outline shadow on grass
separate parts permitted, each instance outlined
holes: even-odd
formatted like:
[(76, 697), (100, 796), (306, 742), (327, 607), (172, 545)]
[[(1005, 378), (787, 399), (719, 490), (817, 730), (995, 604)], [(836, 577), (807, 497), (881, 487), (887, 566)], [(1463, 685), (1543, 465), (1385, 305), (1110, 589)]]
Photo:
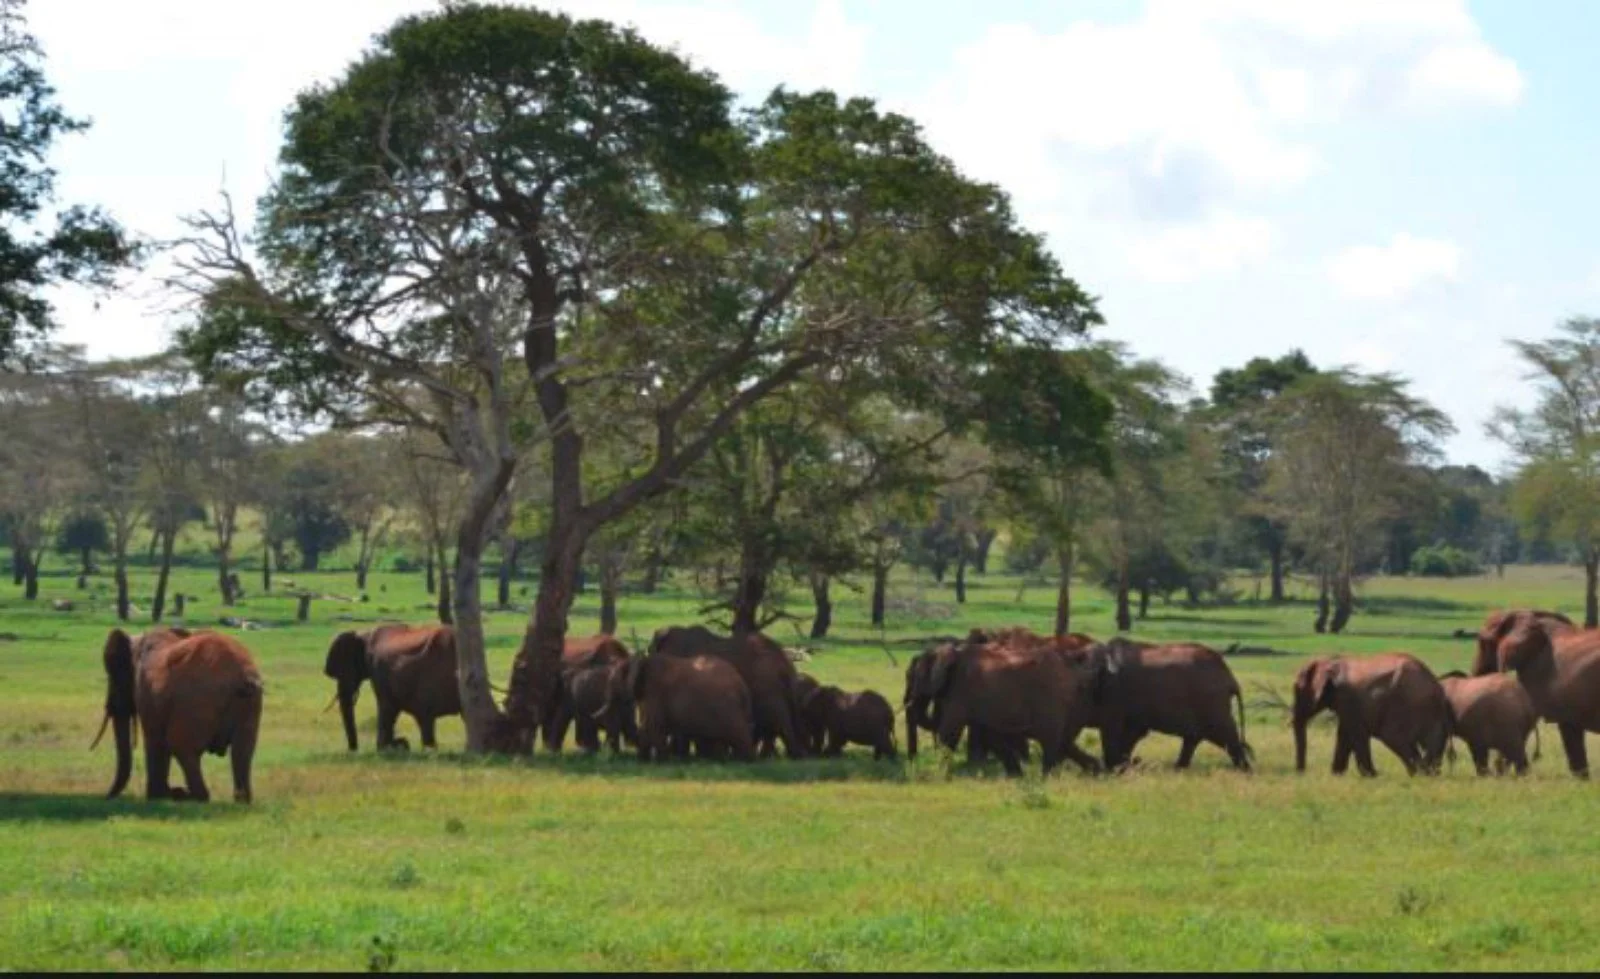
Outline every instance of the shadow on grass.
[(1388, 615), (1424, 612), (1469, 612), (1484, 613), (1484, 605), (1440, 598), (1413, 596), (1374, 596), (1359, 599), (1356, 604), (1357, 614)]
[(236, 805), (230, 801), (213, 801), (206, 804), (197, 804), (166, 801), (151, 803), (138, 798), (123, 798), (107, 800), (100, 796), (86, 795), (12, 793), (0, 793), (0, 823), (54, 822), (73, 823), (87, 823), (127, 817), (156, 820), (208, 820), (238, 816), (249, 811), (249, 807)]
[(902, 756), (893, 761), (873, 761), (868, 754), (838, 758), (792, 760), (781, 758), (744, 762), (691, 759), (660, 763), (639, 761), (631, 750), (615, 756), (605, 752), (596, 755), (540, 753), (517, 757), (468, 755), (451, 752), (372, 753), (312, 756), (314, 761), (367, 767), (424, 765), (525, 770), (578, 777), (628, 778), (665, 782), (792, 784), (851, 782), (900, 783), (944, 780), (947, 773), (958, 777), (997, 776), (1003, 772), (998, 764), (974, 768), (959, 760), (944, 768), (934, 751), (924, 752), (915, 763)]
[(1235, 618), (1227, 616), (1220, 609), (1218, 613), (1210, 614), (1178, 613), (1161, 613), (1153, 612), (1144, 619), (1136, 620), (1136, 624), (1140, 622), (1165, 622), (1202, 624), (1216, 628), (1263, 628), (1280, 624), (1281, 620), (1255, 618)]

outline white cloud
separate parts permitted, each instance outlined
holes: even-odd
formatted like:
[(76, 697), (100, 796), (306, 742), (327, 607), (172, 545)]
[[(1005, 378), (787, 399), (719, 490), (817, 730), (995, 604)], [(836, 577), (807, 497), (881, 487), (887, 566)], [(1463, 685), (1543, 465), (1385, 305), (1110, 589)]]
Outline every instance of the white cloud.
[(1506, 106), (1519, 100), (1524, 82), (1516, 64), (1488, 46), (1462, 0), (1153, 0), (1136, 19), (1122, 23), (1075, 22), (1054, 33), (1019, 24), (994, 25), (959, 52), (953, 73), (913, 110), (940, 146), (977, 174), (1011, 188), (1022, 200), (1058, 204), (1068, 181), (1093, 183), (1100, 203), (1133, 218), (1191, 221), (1241, 195), (1300, 186), (1318, 170), (1319, 157), (1308, 127), (1363, 115), (1435, 111), (1446, 106)]
[(1137, 239), (1128, 247), (1128, 259), (1137, 274), (1149, 281), (1159, 283), (1181, 283), (1234, 272), (1265, 257), (1270, 250), (1275, 234), (1271, 223), (1265, 219), (1229, 214), (1224, 214), (1203, 223), (1173, 227)]
[(1462, 254), (1461, 248), (1452, 241), (1414, 237), (1400, 232), (1386, 245), (1348, 247), (1327, 262), (1327, 274), (1342, 296), (1358, 299), (1387, 300), (1404, 298), (1428, 283), (1436, 281), (1457, 281)]

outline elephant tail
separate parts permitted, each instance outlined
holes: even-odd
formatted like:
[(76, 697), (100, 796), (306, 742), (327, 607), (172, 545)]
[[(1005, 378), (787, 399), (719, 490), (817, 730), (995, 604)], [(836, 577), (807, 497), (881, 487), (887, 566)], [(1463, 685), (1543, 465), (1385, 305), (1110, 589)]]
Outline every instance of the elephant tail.
[(1255, 753), (1248, 741), (1246, 727), (1246, 715), (1242, 692), (1236, 684), (1231, 695), (1237, 706), (1239, 733), (1241, 747), (1246, 756), (1251, 762), (1255, 762)]
[(1540, 724), (1536, 721), (1533, 727), (1533, 732), (1535, 743), (1535, 748), (1532, 757), (1532, 761), (1538, 761), (1541, 756), (1541, 739), (1539, 731)]

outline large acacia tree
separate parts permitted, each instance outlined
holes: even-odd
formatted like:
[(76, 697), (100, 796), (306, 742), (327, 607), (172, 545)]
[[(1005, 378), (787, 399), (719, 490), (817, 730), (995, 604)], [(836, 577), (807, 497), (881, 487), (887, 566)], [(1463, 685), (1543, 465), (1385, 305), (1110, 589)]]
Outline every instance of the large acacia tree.
[[(986, 367), (997, 348), (1047, 342), (1096, 318), (1091, 300), (1060, 272), (1037, 238), (1017, 228), (1003, 193), (967, 180), (923, 142), (915, 124), (863, 101), (779, 90), (757, 108), (735, 115), (728, 90), (712, 76), (626, 30), (523, 8), (461, 3), (438, 13), (402, 19), (333, 84), (305, 92), (288, 114), (281, 176), (262, 204), (258, 251), (220, 214), (200, 218), (187, 261), (191, 288), (233, 282), (230, 306), (254, 311), (190, 333), (190, 349), (210, 368), (244, 373), (325, 406), (349, 395), (370, 399), (388, 384), (427, 393), (430, 406), (388, 419), (436, 431), (472, 477), (457, 536), (456, 619), (469, 749), (525, 749), (551, 695), (584, 548), (599, 529), (669, 489), (747, 409), (812, 371), (873, 360), (887, 389), (916, 402)], [(538, 597), (501, 718), (489, 698), (477, 604), (477, 570), (486, 527), (515, 469), (520, 440), (544, 438), (551, 500)], [(586, 466), (591, 431), (621, 413), (639, 419), (645, 433), (626, 464), (601, 481)], [(522, 425), (515, 406), (530, 392), (539, 426)]]

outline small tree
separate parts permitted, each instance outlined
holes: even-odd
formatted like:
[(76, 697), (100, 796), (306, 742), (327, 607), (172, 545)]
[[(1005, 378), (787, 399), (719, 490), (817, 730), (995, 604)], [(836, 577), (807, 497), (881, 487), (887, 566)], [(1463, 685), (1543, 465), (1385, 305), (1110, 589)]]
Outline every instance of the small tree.
[(93, 554), (110, 550), (110, 536), (106, 522), (99, 514), (92, 512), (81, 512), (68, 517), (61, 525), (56, 536), (55, 546), (58, 553), (79, 555), (80, 561), (80, 574), (86, 577), (94, 573)]
[[(1363, 375), (1346, 369), (1304, 376), (1273, 402), (1275, 451), (1268, 485), (1275, 515), (1285, 521), (1322, 576), (1324, 599), (1315, 630), (1341, 632), (1353, 612), (1353, 582), (1361, 565), (1382, 545), (1382, 523), (1397, 510), (1402, 489), (1414, 464), (1438, 454), (1436, 440), (1453, 430), (1447, 418), (1427, 403), (1408, 395), (1405, 382), (1389, 374)], [(1327, 599), (1332, 597), (1332, 619), (1327, 619)]]

